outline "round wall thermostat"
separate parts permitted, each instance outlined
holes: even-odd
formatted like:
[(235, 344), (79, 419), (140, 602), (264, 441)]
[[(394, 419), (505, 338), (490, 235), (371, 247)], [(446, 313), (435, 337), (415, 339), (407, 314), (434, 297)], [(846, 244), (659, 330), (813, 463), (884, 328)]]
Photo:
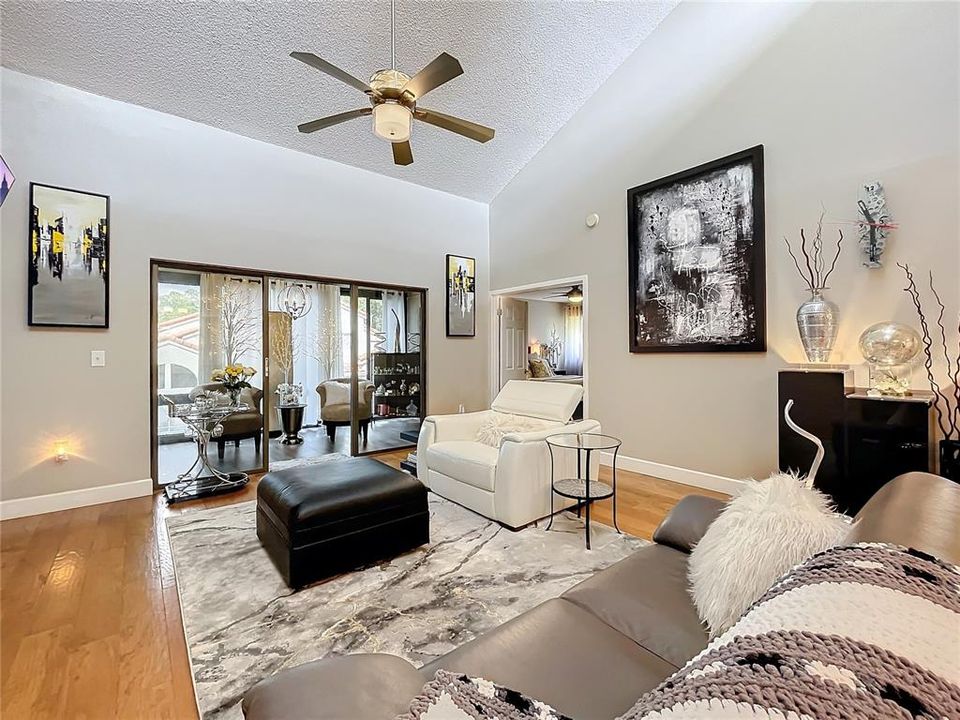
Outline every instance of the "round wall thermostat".
[(588, 228), (593, 228), (597, 226), (599, 222), (599, 215), (595, 213), (590, 213), (586, 218), (585, 223)]

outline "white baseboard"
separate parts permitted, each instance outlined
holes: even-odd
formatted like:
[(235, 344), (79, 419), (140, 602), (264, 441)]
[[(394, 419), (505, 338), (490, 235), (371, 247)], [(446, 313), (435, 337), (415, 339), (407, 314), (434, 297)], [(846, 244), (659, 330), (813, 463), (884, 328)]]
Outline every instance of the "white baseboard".
[(0, 520), (9, 519), (53, 512), (151, 495), (153, 491), (152, 478), (139, 480), (30, 497), (0, 501)]
[[(617, 468), (700, 488), (726, 493), (730, 495), (738, 494), (745, 481), (693, 470), (617, 454)], [(612, 453), (604, 452), (599, 455), (601, 463), (608, 466), (612, 465)]]

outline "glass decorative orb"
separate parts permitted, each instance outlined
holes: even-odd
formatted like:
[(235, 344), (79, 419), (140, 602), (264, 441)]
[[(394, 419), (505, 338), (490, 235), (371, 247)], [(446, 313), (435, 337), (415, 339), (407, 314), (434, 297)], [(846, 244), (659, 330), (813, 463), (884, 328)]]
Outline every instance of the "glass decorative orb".
[(922, 340), (920, 334), (910, 326), (894, 322), (881, 322), (868, 327), (861, 335), (859, 339), (859, 348), (865, 360), (872, 365), (885, 366), (894, 366), (908, 364), (920, 353)]

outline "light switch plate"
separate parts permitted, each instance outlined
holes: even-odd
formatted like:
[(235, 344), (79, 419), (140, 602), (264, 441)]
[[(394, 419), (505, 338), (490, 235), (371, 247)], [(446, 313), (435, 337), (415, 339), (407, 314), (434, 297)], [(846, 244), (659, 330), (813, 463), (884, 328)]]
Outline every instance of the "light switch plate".
[(90, 361), (91, 367), (104, 367), (106, 363), (105, 360), (105, 350), (92, 350), (90, 356)]

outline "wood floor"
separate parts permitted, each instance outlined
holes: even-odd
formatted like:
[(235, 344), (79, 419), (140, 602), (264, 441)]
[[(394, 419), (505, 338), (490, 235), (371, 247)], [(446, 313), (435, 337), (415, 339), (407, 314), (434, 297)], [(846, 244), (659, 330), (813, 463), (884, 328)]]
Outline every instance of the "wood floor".
[[(153, 718), (193, 719), (197, 717), (170, 550), (164, 520), (167, 515), (255, 499), (255, 482), (239, 493), (168, 508), (159, 496), (126, 501), (0, 522), (0, 716), (5, 720), (38, 720), (43, 718), (147, 720)], [(619, 474), (618, 519), (621, 530), (648, 539), (661, 519), (680, 497), (693, 492), (724, 496), (623, 471)], [(408, 451), (381, 454), (378, 458), (396, 467)], [(593, 517), (609, 524), (610, 502), (599, 504)]]

